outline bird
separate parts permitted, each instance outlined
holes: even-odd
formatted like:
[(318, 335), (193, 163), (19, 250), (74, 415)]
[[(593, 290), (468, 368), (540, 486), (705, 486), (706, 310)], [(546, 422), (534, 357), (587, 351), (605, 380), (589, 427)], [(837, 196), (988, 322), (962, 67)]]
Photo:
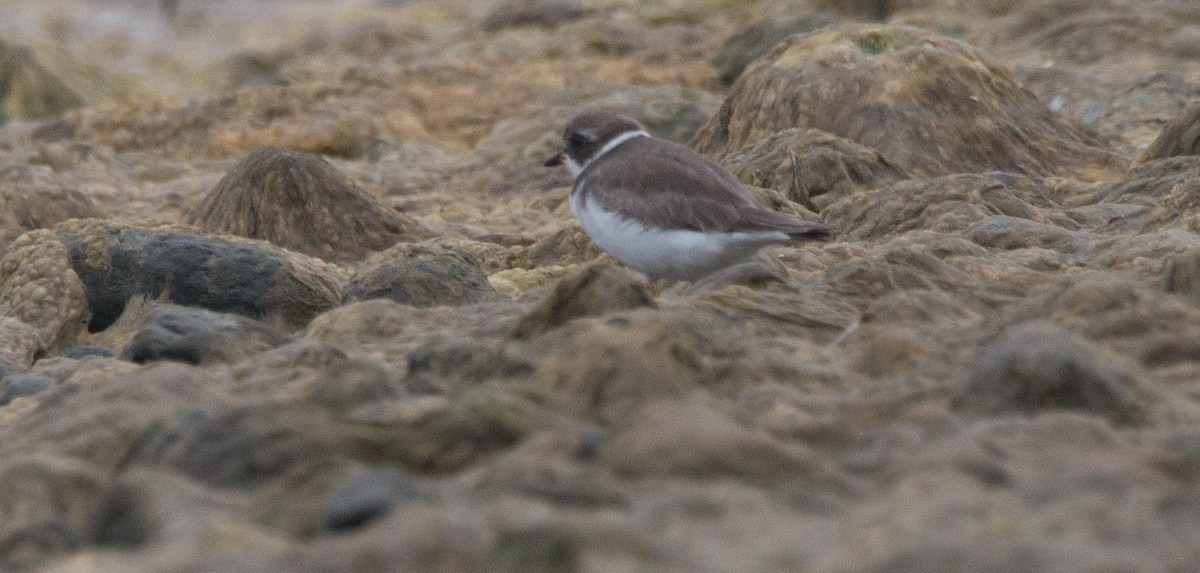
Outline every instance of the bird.
[(694, 150), (677, 143), (650, 135), (642, 124), (633, 119), (608, 111), (593, 111), (574, 117), (564, 129), (562, 149), (545, 160), (545, 167), (565, 166), (575, 180), (569, 195), (569, 206), (588, 236), (602, 250), (626, 266), (653, 278), (694, 281), (748, 258), (766, 245), (806, 240), (827, 240), (833, 235), (829, 226), (803, 221), (758, 205), (752, 193), (735, 176)]

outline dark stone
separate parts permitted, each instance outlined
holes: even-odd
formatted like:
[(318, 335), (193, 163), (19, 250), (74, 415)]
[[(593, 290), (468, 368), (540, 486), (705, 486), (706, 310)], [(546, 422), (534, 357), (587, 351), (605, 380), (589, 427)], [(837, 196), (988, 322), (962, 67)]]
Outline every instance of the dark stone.
[(3, 392), (0, 396), (0, 406), (9, 404), (13, 399), (24, 396), (30, 396), (38, 393), (50, 387), (55, 384), (54, 380), (48, 377), (34, 374), (21, 374), (7, 378)]
[(574, 319), (645, 307), (654, 308), (656, 304), (648, 283), (641, 275), (627, 269), (610, 265), (594, 265), (561, 280), (547, 297), (520, 320), (509, 336), (513, 340), (531, 339), (562, 326)]
[(983, 348), (967, 384), (953, 400), (954, 407), (968, 413), (990, 416), (1012, 413), (1029, 413), (1058, 409), (1077, 410), (1104, 417), (1117, 424), (1143, 423), (1148, 413), (1146, 398), (1136, 377), (1113, 362), (1102, 349), (1088, 339), (1049, 322), (1035, 321), (1011, 327), (996, 341)]
[[(164, 298), (175, 304), (244, 315), (255, 319), (270, 318), (289, 326), (304, 326), (313, 316), (337, 306), (338, 300), (320, 282), (334, 283), (330, 277), (303, 277), (285, 251), (258, 243), (244, 243), (213, 237), (104, 224), (102, 229), (107, 235), (105, 243), (97, 244), (96, 237), (59, 227), (59, 239), (69, 250), (72, 268), (82, 280), (92, 316), (88, 324), (88, 332), (98, 332), (112, 325), (124, 310), (128, 300), (136, 294), (150, 299)], [(96, 263), (94, 249), (103, 249), (104, 262)]]
[(484, 30), (494, 32), (508, 28), (531, 26), (550, 29), (565, 23), (580, 19), (592, 12), (576, 0), (516, 0), (503, 3), (488, 14), (483, 23)]
[(122, 358), (139, 364), (157, 360), (171, 360), (193, 364), (220, 362), (233, 363), (252, 355), (284, 344), (288, 340), (269, 326), (243, 316), (216, 313), (199, 308), (170, 306), (156, 311), (145, 326), (137, 333), (121, 353)]
[(383, 298), (418, 307), (455, 306), (484, 301), (499, 297), (474, 255), (457, 248), (430, 244), (400, 244), (374, 256), (361, 264), (343, 291), (343, 303), (350, 303), (363, 300)]
[(66, 358), (78, 359), (90, 356), (111, 357), (115, 356), (115, 352), (109, 348), (92, 345), (81, 345), (73, 349), (66, 354)]
[(357, 476), (348, 483), (330, 493), (323, 511), (322, 517), (324, 528), (331, 530), (346, 530), (361, 527), (385, 515), (401, 502), (418, 498), (422, 495), (419, 487), (411, 477), (394, 470), (380, 470)]
[(809, 13), (796, 16), (776, 16), (751, 26), (730, 38), (709, 60), (710, 65), (717, 71), (722, 82), (730, 85), (751, 62), (763, 55), (785, 38), (794, 34), (805, 33), (838, 24), (842, 19), (823, 13)]

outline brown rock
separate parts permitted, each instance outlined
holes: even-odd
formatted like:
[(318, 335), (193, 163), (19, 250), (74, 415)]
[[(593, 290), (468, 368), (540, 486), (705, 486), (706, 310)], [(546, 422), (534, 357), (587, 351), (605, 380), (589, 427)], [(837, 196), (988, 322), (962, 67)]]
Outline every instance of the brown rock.
[(587, 235), (577, 221), (571, 221), (561, 229), (539, 240), (522, 251), (515, 262), (518, 267), (529, 269), (550, 266), (564, 266), (591, 262), (602, 256), (602, 252)]
[(630, 270), (610, 265), (596, 265), (561, 280), (547, 297), (522, 318), (510, 335), (513, 340), (531, 339), (558, 328), (575, 319), (592, 316), (602, 316), (609, 313), (645, 307), (654, 308), (656, 305), (649, 286), (644, 277)]
[(99, 69), (85, 64), (72, 56), (58, 44), (36, 38), (18, 39), (6, 35), (0, 42), (0, 84), (7, 86), (0, 98), (0, 123), (20, 121), (59, 116), (68, 110), (105, 100), (119, 91), (118, 84), (105, 76)]
[(1156, 159), (1185, 155), (1200, 155), (1200, 99), (1189, 104), (1177, 115), (1164, 125), (1160, 134), (1142, 154), (1138, 159), (1139, 164), (1143, 164)]
[(881, 187), (909, 178), (908, 174), (871, 149), (818, 130), (808, 129), (787, 129), (723, 157), (720, 163), (740, 180), (749, 185), (782, 191), (791, 200), (817, 212), (838, 198), (853, 192)]
[(1098, 141), (1044, 107), (1006, 71), (972, 46), (914, 28), (854, 26), (790, 37), (750, 67), (735, 84), (720, 111), (692, 141), (702, 153), (721, 154), (750, 145), (788, 128), (816, 128), (873, 148), (896, 165), (920, 176), (1000, 170), (1035, 175), (1070, 174), (1083, 179), (1108, 178), (1125, 167), (1121, 157), (1099, 146)]
[(966, 412), (983, 415), (998, 415), (1011, 412), (1031, 413), (1048, 409), (1074, 409), (1105, 417), (1118, 424), (1135, 424), (1145, 421), (1148, 410), (1145, 394), (1135, 376), (1115, 363), (1098, 347), (1087, 339), (1048, 322), (1032, 322), (1010, 328), (993, 344), (984, 348), (967, 384), (954, 400), (955, 407)]
[(209, 232), (238, 235), (267, 241), (288, 249), (331, 261), (344, 262), (355, 261), (400, 242), (423, 238), (428, 234), (415, 222), (382, 205), (372, 196), (351, 184), (334, 166), (318, 156), (267, 146), (255, 151), (231, 169), (192, 214), (190, 222)]
[(822, 211), (823, 222), (838, 230), (839, 237), (849, 240), (894, 237), (914, 229), (925, 229), (942, 232), (962, 232), (998, 213), (1039, 223), (1052, 222), (1068, 228), (1074, 225), (1067, 217), (1056, 214), (1052, 208), (1056, 206), (1049, 198), (1051, 191), (1045, 181), (1009, 174), (996, 173), (955, 175), (930, 179), (905, 181), (879, 189), (864, 191), (843, 197)]
[(432, 243), (404, 243), (374, 255), (360, 265), (343, 290), (343, 301), (347, 303), (376, 298), (387, 298), (403, 304), (421, 307), (462, 305), (494, 299), (497, 295), (475, 257), (465, 251)]
[(36, 230), (18, 237), (11, 245), (0, 262), (0, 316), (8, 316), (25, 322), (36, 330), (41, 344), (49, 350), (70, 347), (90, 314), (83, 282), (73, 269), (69, 251), (50, 230)]
[(618, 473), (637, 477), (660, 476), (677, 476), (695, 479), (702, 478), (732, 477), (758, 483), (794, 478), (804, 475), (836, 479), (836, 471), (831, 463), (814, 451), (803, 446), (778, 440), (763, 432), (741, 427), (711, 403), (702, 393), (687, 398), (647, 402), (630, 421), (615, 434), (604, 456), (608, 464)]
[(32, 327), (17, 319), (6, 316), (0, 316), (0, 377), (24, 371), (33, 365), (36, 356), (44, 351), (38, 331)]
[(28, 570), (51, 559), (79, 549), (93, 535), (94, 517), (109, 486), (108, 480), (99, 469), (75, 459), (23, 456), (8, 460), (0, 470), (0, 477), (6, 485), (0, 497), (0, 542), (0, 566), (12, 570)]
[(606, 424), (622, 424), (644, 404), (664, 398), (684, 396), (706, 379), (697, 350), (697, 340), (651, 315), (640, 319), (585, 319), (574, 321), (550, 337), (539, 339), (539, 347), (545, 353), (532, 377), (535, 384), (560, 411)]
[(94, 202), (76, 188), (67, 186), (56, 181), (53, 173), (49, 168), (40, 166), (13, 165), (0, 169), (0, 255), (6, 250), (11, 241), (21, 234), (31, 230), (51, 227), (55, 224), (73, 218), (101, 218), (107, 216)]

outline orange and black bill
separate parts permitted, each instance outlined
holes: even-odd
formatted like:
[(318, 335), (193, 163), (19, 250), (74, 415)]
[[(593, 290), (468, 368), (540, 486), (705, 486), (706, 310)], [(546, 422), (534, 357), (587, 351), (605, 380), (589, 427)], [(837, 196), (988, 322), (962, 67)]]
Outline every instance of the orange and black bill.
[(564, 152), (559, 152), (552, 155), (545, 160), (544, 166), (549, 167), (553, 167), (562, 165), (564, 161)]

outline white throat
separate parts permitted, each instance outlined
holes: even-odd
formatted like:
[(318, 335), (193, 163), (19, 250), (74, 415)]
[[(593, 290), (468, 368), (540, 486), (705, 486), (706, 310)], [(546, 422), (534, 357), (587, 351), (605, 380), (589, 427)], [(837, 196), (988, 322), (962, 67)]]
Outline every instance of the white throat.
[(641, 130), (637, 130), (623, 133), (613, 138), (582, 164), (575, 162), (571, 157), (567, 156), (564, 162), (566, 167), (573, 177), (578, 177), (580, 173), (592, 163), (621, 144), (635, 137), (644, 136), (649, 137), (648, 132)]

